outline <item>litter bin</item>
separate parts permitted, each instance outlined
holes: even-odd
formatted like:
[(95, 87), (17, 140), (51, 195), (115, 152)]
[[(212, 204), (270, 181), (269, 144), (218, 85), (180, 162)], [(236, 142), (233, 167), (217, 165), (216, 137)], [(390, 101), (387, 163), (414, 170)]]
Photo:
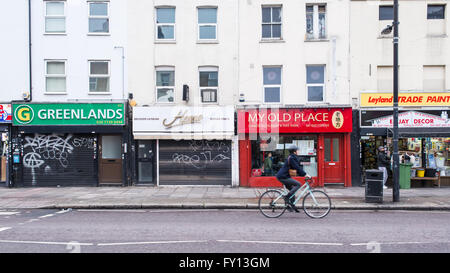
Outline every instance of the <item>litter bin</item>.
[(400, 189), (410, 189), (411, 187), (411, 168), (412, 164), (410, 163), (400, 163), (399, 172), (399, 183)]
[(376, 169), (365, 170), (365, 186), (366, 184), (365, 193), (365, 202), (368, 203), (382, 203), (383, 201), (383, 171)]

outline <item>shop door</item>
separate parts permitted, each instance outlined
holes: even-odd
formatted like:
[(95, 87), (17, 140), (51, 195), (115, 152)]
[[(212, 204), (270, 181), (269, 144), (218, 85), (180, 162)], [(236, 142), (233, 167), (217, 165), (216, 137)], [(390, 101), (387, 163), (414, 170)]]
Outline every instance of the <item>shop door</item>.
[(159, 140), (159, 181), (160, 185), (231, 185), (232, 177), (231, 150), (231, 140), (214, 141), (200, 140), (196, 141), (192, 140), (186, 141), (164, 140)]
[(324, 183), (344, 183), (344, 168), (343, 155), (344, 157), (343, 148), (343, 137), (336, 135), (331, 136), (324, 136), (324, 167), (325, 171), (324, 176)]
[(99, 150), (100, 154), (99, 167), (99, 184), (122, 184), (123, 173), (122, 162), (122, 136), (102, 135), (100, 138)]
[(137, 148), (137, 178), (139, 184), (154, 184), (155, 178), (154, 174), (155, 174), (154, 166), (155, 158), (155, 142), (146, 140), (139, 140)]

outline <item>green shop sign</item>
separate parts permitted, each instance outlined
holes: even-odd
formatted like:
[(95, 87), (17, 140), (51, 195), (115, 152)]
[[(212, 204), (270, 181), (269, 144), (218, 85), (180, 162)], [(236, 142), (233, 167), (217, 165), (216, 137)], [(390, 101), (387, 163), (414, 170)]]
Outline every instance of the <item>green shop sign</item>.
[(13, 104), (13, 124), (16, 125), (125, 125), (125, 107), (124, 103), (76, 103), (46, 104)]

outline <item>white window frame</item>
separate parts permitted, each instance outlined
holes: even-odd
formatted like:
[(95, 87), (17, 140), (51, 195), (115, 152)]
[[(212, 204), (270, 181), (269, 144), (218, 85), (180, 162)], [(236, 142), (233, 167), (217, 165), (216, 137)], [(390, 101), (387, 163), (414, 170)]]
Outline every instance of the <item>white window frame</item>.
[[(108, 1), (89, 1), (87, 2), (88, 4), (88, 35), (110, 35), (110, 30), (111, 32), (110, 26), (111, 28), (110, 11), (110, 2)], [(90, 32), (90, 19), (107, 19), (108, 21), (108, 32)], [(93, 4), (99, 4), (99, 3), (103, 4), (107, 4), (107, 14), (106, 16), (92, 15), (90, 13), (90, 5)]]
[[(198, 28), (197, 26), (198, 35), (197, 37), (198, 41), (217, 41), (218, 39), (218, 7), (216, 6), (201, 6), (197, 7), (197, 22)], [(199, 10), (201, 9), (215, 9), (216, 11), (216, 23), (199, 23)], [(205, 39), (200, 37), (200, 28), (204, 26), (211, 26), (215, 27), (215, 38), (213, 39)]]
[[(98, 94), (102, 95), (107, 94), (111, 94), (111, 61), (109, 60), (88, 60), (88, 76), (89, 74), (88, 81), (88, 93), (91, 94)], [(93, 78), (108, 78), (108, 82), (109, 82), (107, 91), (90, 91), (90, 79)], [(108, 65), (108, 74), (91, 74), (91, 63), (95, 63), (96, 62), (106, 62)]]
[[(309, 64), (305, 66), (305, 72), (306, 78), (305, 82), (306, 84), (306, 99), (307, 103), (311, 103), (311, 104), (315, 103), (319, 103), (320, 104), (326, 102), (326, 65), (324, 64)], [(324, 82), (322, 83), (308, 83), (307, 67), (313, 67), (311, 66), (320, 67), (318, 66), (323, 67), (323, 76)], [(308, 87), (322, 87), (322, 101), (310, 101), (309, 98), (309, 91)]]
[[(67, 29), (66, 28), (66, 1), (45, 1), (44, 4), (44, 34), (53, 35), (57, 35), (66, 34)], [(47, 28), (46, 30), (47, 24), (47, 19), (64, 19), (64, 31), (62, 32), (47, 32)], [(63, 15), (47, 15), (47, 4), (49, 3), (63, 3), (64, 11)]]
[[(175, 85), (176, 79), (175, 70), (175, 66), (156, 66), (155, 69), (155, 102), (159, 104), (174, 104), (175, 102), (176, 94)], [(157, 83), (157, 73), (160, 72), (166, 72), (164, 71), (173, 72), (174, 74), (174, 85), (172, 86), (158, 86)], [(162, 102), (158, 101), (158, 88), (171, 89), (173, 90), (173, 102)]]
[[(198, 70), (198, 76), (199, 84), (198, 82), (199, 90), (199, 95), (200, 103), (205, 104), (218, 104), (219, 102), (219, 67), (217, 66), (200, 66)], [(203, 72), (217, 72), (217, 86), (200, 86), (200, 73)], [(203, 98), (202, 93), (204, 91), (216, 91), (216, 101), (214, 102), (203, 102)]]
[[(305, 6), (305, 24), (306, 22), (306, 7), (311, 6), (313, 7), (313, 24), (312, 29), (313, 27), (313, 32), (312, 37), (307, 31), (307, 29), (305, 29), (305, 33), (306, 40), (320, 40), (327, 39), (327, 18), (328, 20), (327, 11), (327, 7), (326, 3), (307, 3)], [(319, 7), (324, 5), (325, 9), (325, 32), (324, 37), (320, 37), (319, 20), (319, 14), (320, 16)]]
[[(281, 5), (262, 5), (261, 8), (261, 40), (266, 40), (264, 41), (271, 40), (283, 40), (283, 6)], [(280, 27), (280, 37), (273, 37), (267, 38), (269, 37), (263, 37), (262, 30), (263, 25), (270, 25), (270, 26), (274, 25), (278, 25), (279, 23)], [(263, 19), (262, 10), (264, 8), (270, 8), (271, 10), (271, 23), (263, 22)], [(278, 24), (278, 22), (273, 22), (273, 16), (272, 9), (275, 8), (280, 8), (280, 12), (281, 20)]]
[[(67, 60), (59, 59), (49, 59), (44, 61), (45, 69), (45, 90), (44, 94), (67, 94)], [(55, 92), (47, 91), (47, 78), (64, 78), (65, 80), (65, 91), (61, 91)], [(64, 74), (49, 74), (48, 71), (48, 63), (64, 63)]]
[[(274, 104), (278, 105), (282, 103), (283, 99), (282, 95), (283, 75), (283, 66), (281, 65), (266, 65), (262, 67), (262, 81), (263, 85), (262, 100), (264, 104)], [(278, 85), (268, 84), (264, 84), (264, 68), (280, 68), (280, 84)], [(279, 88), (280, 96), (280, 101), (278, 102), (266, 102), (265, 99), (265, 88)]]
[[(176, 12), (177, 14), (176, 7), (174, 6), (156, 6), (154, 10), (155, 14), (154, 13), (155, 32), (155, 41), (160, 42), (175, 42), (176, 40)], [(174, 23), (158, 23), (157, 20), (158, 13), (158, 9), (174, 9), (175, 12), (174, 17)], [(162, 39), (158, 38), (158, 27), (160, 26), (172, 26), (173, 28), (174, 35), (173, 39)]]

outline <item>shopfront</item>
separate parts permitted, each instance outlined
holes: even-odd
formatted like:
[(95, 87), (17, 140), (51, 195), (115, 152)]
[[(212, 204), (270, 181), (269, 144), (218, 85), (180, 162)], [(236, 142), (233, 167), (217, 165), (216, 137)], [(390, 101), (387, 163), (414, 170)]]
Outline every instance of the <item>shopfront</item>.
[(87, 186), (110, 185), (127, 185), (126, 169), (128, 134), (126, 123), (126, 103), (115, 103), (53, 103), (13, 104), (13, 111), (15, 115), (13, 120), (15, 141), (13, 147), (15, 158), (13, 162), (15, 186), (35, 187), (50, 186)]
[[(412, 163), (411, 186), (434, 185), (422, 179), (417, 180), (417, 170), (428, 170), (427, 175), (439, 177), (440, 185), (450, 185), (450, 159), (449, 155), (450, 143), (450, 122), (448, 117), (450, 102), (450, 95), (446, 93), (400, 93), (399, 98), (400, 105), (399, 114), (399, 149), (400, 163)], [(359, 167), (362, 171), (377, 168), (377, 147), (386, 146), (392, 156), (393, 144), (393, 133), (392, 129), (393, 119), (391, 94), (369, 93), (361, 93), (360, 126), (359, 130), (360, 138), (360, 147), (351, 147), (359, 150), (361, 162)], [(388, 170), (390, 177), (387, 183), (388, 187), (392, 182), (392, 170)]]
[[(247, 187), (274, 187), (282, 185), (276, 180), (275, 175), (283, 165), (289, 153), (289, 148), (294, 145), (299, 148), (298, 158), (304, 170), (318, 181), (317, 185), (322, 186), (326, 184), (341, 184), (347, 186), (351, 186), (350, 149), (350, 135), (352, 128), (352, 108), (306, 108), (260, 109), (244, 109), (238, 110), (238, 122), (240, 165), (240, 185)], [(299, 182), (303, 179), (298, 177)]]
[(233, 185), (237, 164), (237, 146), (234, 133), (234, 108), (214, 106), (204, 107), (133, 107), (133, 135), (135, 142), (135, 171), (134, 184), (167, 185)]
[(0, 186), (9, 186), (9, 177), (10, 169), (9, 171), (10, 163), (10, 128), (12, 120), (12, 115), (11, 104), (0, 104)]

